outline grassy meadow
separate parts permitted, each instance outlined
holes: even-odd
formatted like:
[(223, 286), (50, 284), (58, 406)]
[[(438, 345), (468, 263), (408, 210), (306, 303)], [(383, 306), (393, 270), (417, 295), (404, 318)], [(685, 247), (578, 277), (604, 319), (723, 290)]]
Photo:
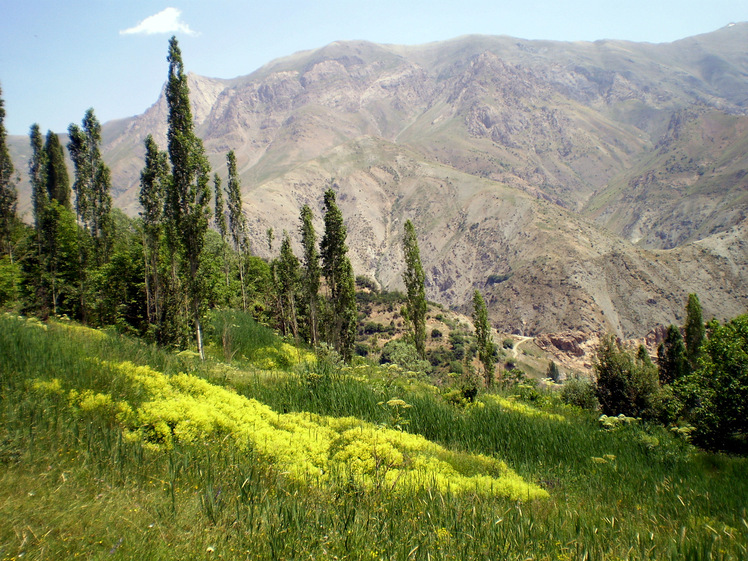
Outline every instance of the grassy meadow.
[(201, 363), (192, 352), (168, 352), (116, 333), (85, 328), (73, 323), (0, 316), (0, 560), (121, 559), (143, 560), (266, 559), (338, 559), (729, 560), (748, 559), (748, 460), (702, 452), (666, 429), (637, 423), (601, 423), (596, 414), (563, 405), (552, 391), (523, 395), (516, 387), (481, 393), (474, 404), (454, 405), (420, 375), (364, 362), (351, 366), (292, 346), (242, 314), (217, 313), (209, 329), (208, 360)]

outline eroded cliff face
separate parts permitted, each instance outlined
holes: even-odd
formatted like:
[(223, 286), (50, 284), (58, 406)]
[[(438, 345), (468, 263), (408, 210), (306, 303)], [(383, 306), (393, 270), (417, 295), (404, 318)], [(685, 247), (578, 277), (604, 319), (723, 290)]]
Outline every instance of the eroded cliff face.
[[(334, 185), (345, 218), (354, 273), (373, 277), (383, 288), (399, 288), (403, 264), (400, 243), (404, 221), (411, 218), (416, 226), (427, 278), (428, 298), (465, 310), (476, 287), (485, 293), (493, 323), (504, 331), (527, 335), (568, 330), (610, 330), (624, 336), (641, 336), (657, 324), (677, 321), (689, 292), (699, 292), (707, 316), (730, 317), (748, 309), (748, 249), (744, 243), (748, 205), (748, 97), (748, 62), (741, 54), (748, 39), (748, 25), (739, 25), (665, 46), (609, 42), (565, 44), (498, 37), (471, 37), (414, 47), (385, 46), (361, 42), (337, 43), (272, 62), (253, 74), (227, 81), (190, 75), (192, 113), (215, 171), (225, 175), (225, 153), (234, 149), (243, 181), (243, 196), (255, 253), (268, 257), (265, 230), (297, 232), (299, 209), (306, 203), (317, 209), (317, 227), (321, 231), (321, 198), (328, 185)], [(142, 115), (104, 126), (105, 157), (113, 172), (116, 205), (135, 216), (145, 135), (151, 133), (165, 149), (166, 105), (163, 96)]]

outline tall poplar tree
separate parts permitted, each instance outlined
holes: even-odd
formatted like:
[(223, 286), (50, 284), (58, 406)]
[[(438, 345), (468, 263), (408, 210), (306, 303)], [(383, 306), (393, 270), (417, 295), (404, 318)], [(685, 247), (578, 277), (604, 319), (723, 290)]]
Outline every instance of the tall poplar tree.
[(321, 243), (322, 270), (329, 293), (327, 330), (327, 339), (347, 362), (352, 358), (357, 319), (354, 276), (350, 262), (347, 256), (346, 231), (341, 212), (336, 203), (335, 192), (330, 188), (324, 194), (325, 214), (324, 218), (325, 230)]
[(194, 133), (187, 77), (176, 38), (172, 37), (169, 42), (169, 53), (167, 58), (169, 65), (166, 95), (168, 110), (168, 150), (172, 168), (172, 177), (166, 197), (166, 217), (171, 223), (169, 230), (173, 245), (179, 249), (191, 315), (193, 319), (199, 357), (204, 358), (201, 317), (203, 310), (205, 286), (200, 274), (200, 260), (205, 244), (205, 239), (211, 214), (210, 204), (211, 198), (209, 182), (210, 170), (202, 142)]
[(316, 347), (319, 341), (318, 326), (320, 278), (320, 268), (316, 234), (313, 224), (313, 213), (309, 205), (303, 205), (300, 215), (300, 230), (303, 253), (302, 262), (302, 280), (303, 290), (306, 300), (309, 343)]
[(44, 147), (46, 170), (45, 174), (47, 194), (49, 200), (56, 200), (63, 208), (71, 210), (71, 193), (69, 176), (65, 163), (65, 158), (62, 145), (60, 143), (58, 135), (48, 130)]
[(427, 303), (425, 295), (425, 276), (420, 258), (420, 253), (414, 226), (411, 221), (407, 220), (404, 227), (403, 246), (405, 261), (405, 269), (403, 273), (403, 278), (406, 289), (406, 307), (407, 319), (410, 325), (413, 342), (420, 358), (425, 359), (425, 345), (426, 335), (425, 318), (427, 310)]
[(162, 293), (163, 285), (161, 277), (159, 261), (161, 237), (163, 232), (164, 198), (169, 179), (168, 155), (160, 150), (150, 133), (145, 140), (145, 166), (141, 172), (139, 201), (143, 209), (140, 214), (143, 222), (144, 277), (146, 292), (146, 300), (148, 323), (155, 326), (160, 323), (162, 311)]
[(688, 295), (688, 301), (686, 309), (685, 340), (686, 352), (688, 361), (692, 370), (696, 370), (698, 358), (705, 340), (705, 328), (700, 301), (697, 295), (693, 293)]
[(285, 335), (291, 335), (295, 338), (298, 337), (297, 307), (297, 295), (299, 283), (299, 261), (293, 253), (288, 232), (284, 231), (280, 251), (280, 256), (274, 265), (277, 279), (278, 307), (281, 331)]
[(4, 101), (2, 97), (2, 91), (0, 88), (0, 252), (9, 255), (12, 261), (12, 235), (17, 222), (16, 210), (17, 206), (17, 192), (15, 186), (14, 167), (7, 146), (6, 140), (7, 134), (4, 125), (5, 114)]
[(478, 357), (483, 366), (486, 385), (490, 387), (493, 383), (494, 373), (494, 346), (491, 335), (491, 331), (486, 304), (480, 292), (475, 289), (473, 299), (473, 320), (478, 353)]
[(228, 229), (230, 233), (234, 249), (239, 255), (239, 271), (243, 310), (247, 311), (247, 293), (245, 269), (246, 260), (249, 249), (248, 244), (246, 219), (244, 215), (241, 194), (241, 184), (237, 169), (236, 158), (234, 152), (230, 150), (227, 154), (227, 168), (228, 172), (227, 191)]
[(111, 251), (113, 223), (111, 213), (112, 207), (111, 192), (111, 174), (101, 155), (101, 126), (92, 109), (87, 109), (81, 125), (71, 124), (68, 129), (69, 140), (68, 147), (75, 169), (75, 180), (73, 186), (76, 196), (76, 211), (79, 221), (90, 236), (93, 243), (94, 265), (99, 266), (107, 262)]
[(46, 153), (44, 150), (44, 140), (41, 133), (39, 125), (35, 123), (31, 126), (29, 134), (32, 153), (29, 163), (29, 175), (32, 191), (31, 195), (35, 229), (38, 235), (40, 232), (40, 225), (44, 208), (48, 198), (46, 187)]
[(688, 374), (690, 370), (686, 356), (686, 348), (679, 328), (674, 325), (670, 325), (667, 330), (666, 337), (664, 341), (658, 346), (657, 353), (657, 360), (659, 372), (659, 379), (661, 384), (670, 384)]

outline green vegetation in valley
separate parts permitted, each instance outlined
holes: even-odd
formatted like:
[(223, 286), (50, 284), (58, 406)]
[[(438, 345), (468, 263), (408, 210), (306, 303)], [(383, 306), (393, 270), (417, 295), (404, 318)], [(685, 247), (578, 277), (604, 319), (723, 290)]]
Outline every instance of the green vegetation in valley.
[[(242, 313), (215, 319), (206, 339), (207, 361), (191, 354), (168, 352), (111, 331), (94, 330), (70, 322), (40, 322), (8, 315), (0, 317), (0, 457), (3, 467), (0, 477), (0, 558), (58, 558), (189, 559), (211, 556), (232, 559), (344, 558), (349, 559), (447, 559), (451, 558), (562, 559), (742, 559), (748, 543), (745, 504), (748, 464), (744, 459), (702, 452), (669, 430), (637, 421), (600, 423), (595, 414), (561, 404), (555, 393), (537, 392), (520, 400), (521, 388), (478, 397), (472, 405), (452, 406), (437, 388), (410, 377), (395, 366), (345, 365), (329, 358), (300, 354), (284, 368), (260, 369), (248, 358), (267, 348), (281, 354), (284, 342)], [(233, 361), (212, 360), (223, 352), (221, 341), (232, 341)]]

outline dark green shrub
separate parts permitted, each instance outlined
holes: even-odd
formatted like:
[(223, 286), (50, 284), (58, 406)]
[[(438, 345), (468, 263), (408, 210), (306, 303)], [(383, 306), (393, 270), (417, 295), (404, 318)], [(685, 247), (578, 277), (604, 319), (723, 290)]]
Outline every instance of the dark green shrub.
[(592, 381), (587, 378), (574, 377), (566, 380), (563, 384), (560, 393), (560, 397), (564, 403), (582, 408), (588, 410), (594, 410), (598, 409), (599, 405), (596, 394), (596, 388)]

